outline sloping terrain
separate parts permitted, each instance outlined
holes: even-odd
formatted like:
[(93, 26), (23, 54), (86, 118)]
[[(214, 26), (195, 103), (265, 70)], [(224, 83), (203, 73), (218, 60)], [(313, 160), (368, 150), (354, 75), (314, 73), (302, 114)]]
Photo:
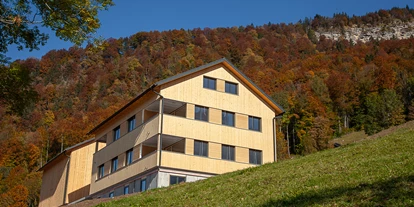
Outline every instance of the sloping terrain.
[(147, 192), (100, 204), (97, 206), (337, 206), (414, 206), (414, 124), (406, 124), (401, 127), (395, 129), (389, 134), (372, 140), (368, 140), (338, 148), (320, 152), (296, 159), (260, 166), (218, 176), (194, 183), (186, 183), (160, 189), (151, 190)]

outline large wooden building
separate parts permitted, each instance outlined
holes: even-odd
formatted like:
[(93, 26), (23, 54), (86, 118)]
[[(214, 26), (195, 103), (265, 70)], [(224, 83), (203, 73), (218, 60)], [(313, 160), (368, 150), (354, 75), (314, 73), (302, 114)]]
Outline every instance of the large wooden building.
[[(283, 109), (273, 101), (251, 81), (226, 59), (222, 59), (155, 83), (142, 93), (88, 133), (95, 135), (95, 151), (92, 155), (89, 198), (109, 197), (143, 191), (154, 188), (167, 186), (181, 182), (191, 182), (228, 172), (276, 161), (275, 125), (275, 117), (283, 113)], [(50, 175), (45, 167), (44, 180)]]

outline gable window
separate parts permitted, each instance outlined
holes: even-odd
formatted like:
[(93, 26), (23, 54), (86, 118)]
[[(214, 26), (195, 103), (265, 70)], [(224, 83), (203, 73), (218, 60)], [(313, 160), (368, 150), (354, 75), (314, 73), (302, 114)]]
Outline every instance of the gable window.
[(216, 90), (216, 79), (207, 77), (203, 77), (203, 87), (206, 88)]
[(184, 177), (179, 176), (175, 176), (171, 175), (170, 178), (170, 185), (178, 184), (186, 181), (186, 178)]
[(102, 178), (104, 175), (104, 164), (103, 164), (99, 166), (98, 169), (98, 179)]
[(231, 126), (235, 126), (235, 113), (230, 112), (226, 111), (222, 111), (222, 124), (224, 125)]
[(238, 87), (236, 86), (239, 86), (235, 83), (227, 82), (226, 80), (225, 85), (225, 92), (227, 93), (236, 94), (237, 96), (238, 92)]
[(129, 186), (125, 186), (124, 189), (124, 195), (129, 194)]
[(261, 131), (261, 118), (250, 116), (249, 117), (249, 130), (260, 131)]
[(131, 149), (127, 151), (126, 154), (125, 166), (130, 165), (132, 163), (133, 159), (133, 149)]
[(128, 119), (128, 132), (132, 131), (135, 127), (135, 121), (136, 123), (135, 115), (133, 116), (132, 117)]
[(140, 183), (140, 192), (146, 191), (147, 187), (146, 189), (146, 179), (142, 179)]
[(114, 129), (113, 130), (113, 141), (115, 141), (119, 139), (120, 137), (120, 126), (119, 126)]
[(234, 161), (235, 159), (235, 147), (233, 146), (226, 145), (222, 145), (222, 159), (226, 160), (230, 160)]
[(262, 164), (262, 152), (259, 150), (257, 150), (249, 149), (249, 163), (252, 164)]
[(113, 159), (112, 158), (111, 167), (111, 172), (115, 172), (118, 168), (118, 157), (117, 157)]
[(195, 106), (195, 116), (194, 116), (196, 120), (208, 121), (208, 108), (206, 107), (199, 106)]
[(207, 157), (208, 155), (208, 142), (200, 141), (195, 140), (194, 143), (194, 155), (203, 156)]

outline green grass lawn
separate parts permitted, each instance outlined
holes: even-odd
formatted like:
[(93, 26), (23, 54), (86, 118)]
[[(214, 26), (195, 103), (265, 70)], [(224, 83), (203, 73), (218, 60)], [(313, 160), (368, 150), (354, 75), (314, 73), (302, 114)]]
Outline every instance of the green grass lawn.
[(414, 206), (414, 129), (410, 127), (396, 130), (387, 136), (348, 145), (340, 148), (332, 149), (291, 160), (270, 164), (229, 173), (193, 183), (186, 183), (164, 188), (152, 190), (122, 199), (101, 204), (97, 206)]

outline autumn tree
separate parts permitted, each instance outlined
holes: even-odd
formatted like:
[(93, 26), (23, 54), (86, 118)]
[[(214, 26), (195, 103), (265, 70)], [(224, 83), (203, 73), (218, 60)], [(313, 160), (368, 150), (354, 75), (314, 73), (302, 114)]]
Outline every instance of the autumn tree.
[(37, 49), (39, 45), (44, 45), (48, 39), (48, 35), (40, 31), (37, 25), (49, 28), (54, 31), (56, 36), (64, 40), (68, 40), (77, 44), (81, 43), (88, 39), (88, 35), (94, 32), (101, 26), (98, 17), (98, 11), (106, 9), (113, 4), (111, 0), (95, 0), (83, 1), (77, 0), (45, 1), (31, 0), (29, 1), (2, 1), (0, 4), (0, 35), (0, 54), (7, 52), (7, 47), (12, 44), (16, 44), (19, 50), (26, 48), (30, 50)]

